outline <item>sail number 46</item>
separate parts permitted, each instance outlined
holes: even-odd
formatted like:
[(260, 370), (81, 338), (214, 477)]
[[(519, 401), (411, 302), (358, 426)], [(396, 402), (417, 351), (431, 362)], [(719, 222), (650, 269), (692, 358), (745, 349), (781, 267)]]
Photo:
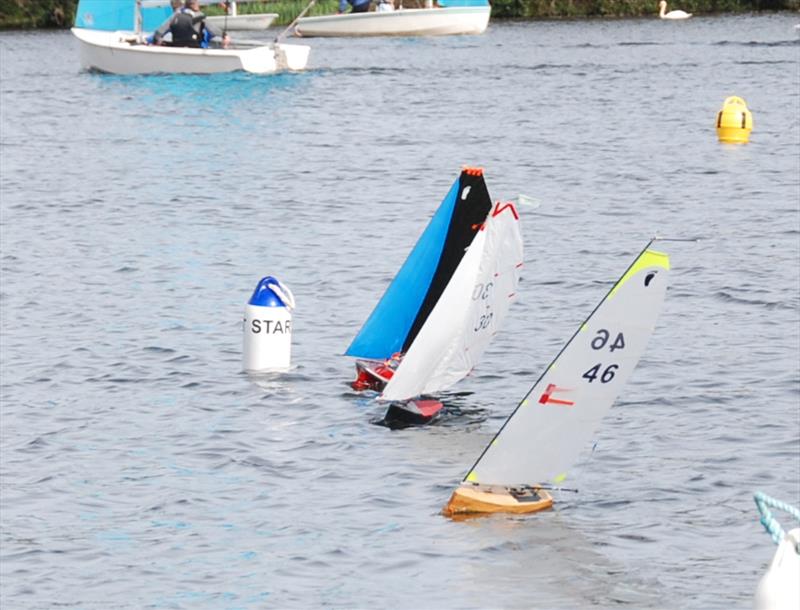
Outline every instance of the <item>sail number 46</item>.
[(609, 365), (600, 373), (603, 364), (598, 363), (583, 374), (582, 377), (588, 379), (589, 383), (593, 382), (599, 376), (601, 383), (607, 383), (611, 381), (620, 365), (614, 364)]
[[(609, 351), (613, 352), (618, 349), (625, 349), (625, 344), (624, 337), (622, 332), (618, 332), (610, 345), (611, 333), (605, 329), (599, 329), (596, 336), (592, 339), (591, 344), (592, 349), (596, 350), (600, 350), (608, 346)], [(582, 376), (590, 383), (599, 378), (601, 383), (607, 383), (613, 380), (616, 372), (619, 368), (619, 364), (611, 364), (603, 368), (603, 363), (598, 363), (585, 372)]]

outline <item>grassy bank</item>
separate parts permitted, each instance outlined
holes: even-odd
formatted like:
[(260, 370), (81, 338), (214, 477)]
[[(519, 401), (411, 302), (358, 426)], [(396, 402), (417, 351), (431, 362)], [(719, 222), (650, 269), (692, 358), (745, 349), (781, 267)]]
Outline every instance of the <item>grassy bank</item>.
[(75, 10), (77, 6), (77, 0), (0, 0), (0, 29), (23, 28), (61, 28), (70, 27), (74, 20)]
[[(492, 19), (533, 19), (599, 17), (627, 17), (652, 16), (657, 13), (657, 0), (492, 0)], [(23, 28), (66, 28), (72, 26), (78, 0), (0, 0), (0, 29)], [(700, 15), (729, 12), (800, 10), (800, 0), (680, 0), (675, 7)], [(275, 0), (277, 1), (243, 3), (239, 5), (239, 13), (277, 12), (280, 16), (275, 24), (289, 24), (306, 5), (305, 0)], [(338, 0), (321, 0), (310, 10), (309, 15), (329, 14), (336, 11)], [(221, 10), (213, 4), (205, 9), (208, 14), (221, 14)], [(403, 4), (408, 8), (415, 6), (415, 0), (406, 0)]]
[[(595, 17), (630, 17), (655, 16), (658, 11), (658, 0), (493, 0), (492, 18), (516, 18), (529, 19)], [(797, 10), (800, 6), (800, 0), (673, 0), (669, 5), (699, 15), (705, 14), (762, 11)]]
[[(277, 0), (268, 2), (251, 2), (238, 4), (238, 14), (259, 13), (277, 13), (279, 16), (274, 25), (287, 25), (293, 21), (308, 4), (308, 0)], [(338, 0), (318, 0), (305, 16), (325, 15), (336, 13), (338, 8)], [(208, 14), (225, 14), (222, 10), (213, 5), (209, 5), (203, 9)]]

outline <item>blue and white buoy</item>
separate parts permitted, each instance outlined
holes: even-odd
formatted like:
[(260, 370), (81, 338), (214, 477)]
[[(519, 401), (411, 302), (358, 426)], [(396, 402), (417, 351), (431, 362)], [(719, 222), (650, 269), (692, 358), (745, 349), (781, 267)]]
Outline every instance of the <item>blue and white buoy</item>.
[(246, 306), (244, 315), (243, 366), (245, 371), (287, 370), (290, 366), (291, 358), (292, 310), (296, 304), (289, 288), (270, 275), (261, 279)]

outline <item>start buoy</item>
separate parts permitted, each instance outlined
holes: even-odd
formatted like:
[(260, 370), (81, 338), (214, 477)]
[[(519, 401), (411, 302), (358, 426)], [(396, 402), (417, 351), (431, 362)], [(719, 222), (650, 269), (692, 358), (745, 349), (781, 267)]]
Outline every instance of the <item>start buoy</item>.
[(725, 99), (722, 109), (718, 112), (716, 126), (718, 137), (720, 142), (729, 143), (747, 143), (753, 126), (753, 122), (752, 115), (743, 99), (737, 96), (731, 96)]
[(243, 367), (245, 371), (254, 371), (285, 370), (289, 368), (291, 360), (292, 310), (295, 305), (294, 298), (289, 288), (272, 276), (267, 276), (260, 280), (245, 308), (243, 335)]

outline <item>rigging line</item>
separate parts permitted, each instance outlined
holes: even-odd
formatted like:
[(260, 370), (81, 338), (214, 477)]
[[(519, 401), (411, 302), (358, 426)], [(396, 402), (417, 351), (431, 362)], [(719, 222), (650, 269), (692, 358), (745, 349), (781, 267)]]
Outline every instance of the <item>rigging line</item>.
[(534, 490), (539, 489), (547, 491), (558, 491), (578, 493), (580, 491), (576, 488), (568, 488), (555, 486), (545, 485), (535, 485), (530, 487)]
[(310, 0), (309, 4), (305, 8), (283, 31), (279, 33), (273, 42), (277, 43), (292, 29), (300, 18), (304, 17), (307, 12), (313, 7), (317, 0)]
[(135, 13), (134, 17), (135, 21), (135, 30), (137, 41), (141, 44), (143, 40), (143, 36), (142, 9), (142, 0), (136, 0), (135, 5)]
[[(583, 327), (591, 318), (594, 314), (606, 301), (619, 282), (618, 279), (603, 298), (578, 327), (574, 333), (546, 368), (520, 401), (514, 410), (488, 444), (473, 465), (468, 471), (463, 480), (466, 481), (468, 476), (476, 467), (480, 461), (514, 416), (519, 409), (527, 400), (534, 389), (580, 332)], [(620, 276), (620, 280), (624, 277), (653, 243), (656, 238), (652, 238), (647, 244), (633, 260), (626, 270)]]

